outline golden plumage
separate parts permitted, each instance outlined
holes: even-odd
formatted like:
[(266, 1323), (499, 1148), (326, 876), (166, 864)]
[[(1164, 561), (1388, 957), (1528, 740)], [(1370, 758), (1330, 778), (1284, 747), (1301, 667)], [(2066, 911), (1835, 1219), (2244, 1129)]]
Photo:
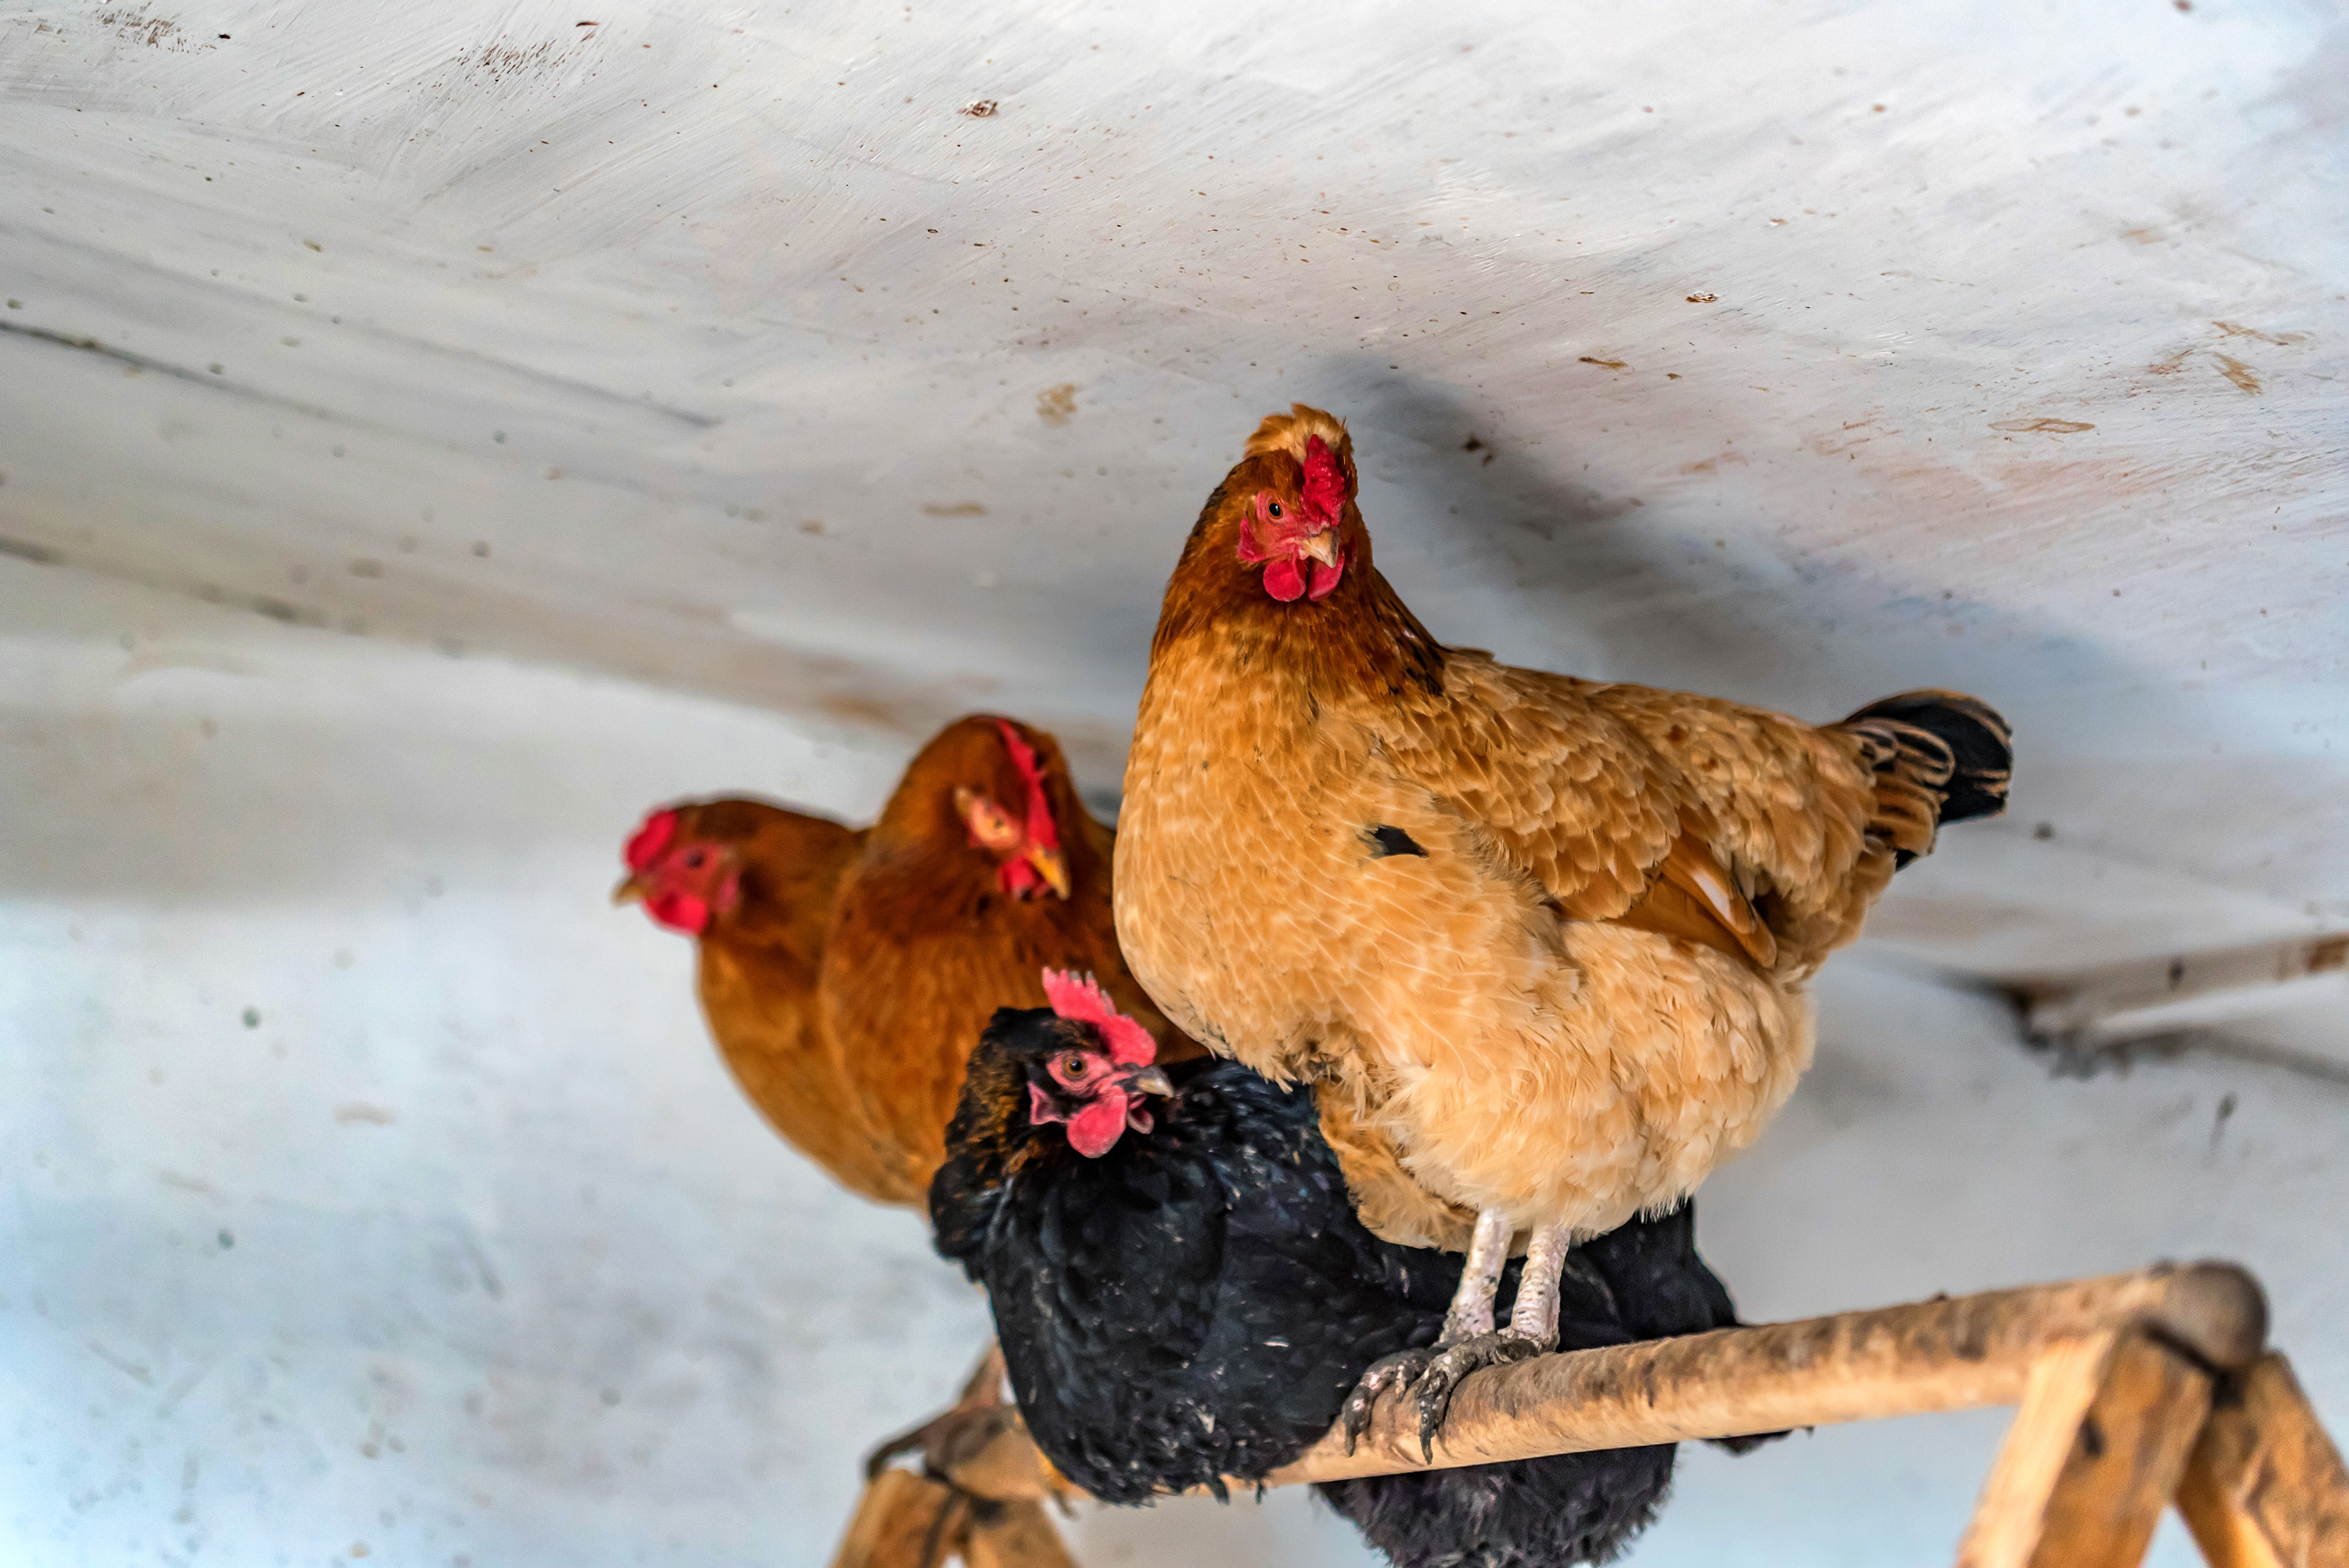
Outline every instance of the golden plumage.
[[(1192, 532), (1166, 594), (1126, 775), (1113, 882), (1118, 936), (1133, 971), (1182, 1030), (1278, 1079), (1311, 1079), (1371, 1227), (1395, 1241), (1461, 1247), (1475, 1210), (1502, 1211), (1520, 1229), (1565, 1222), (1584, 1236), (1671, 1206), (1765, 1125), (1809, 1063), (1814, 1035), (1806, 982), (1827, 952), (1851, 940), (1899, 860), (1930, 847), (1935, 815), (1960, 781), (1978, 795), (2003, 794), (2003, 725), (1971, 699), (1921, 693), (1824, 728), (1723, 701), (1526, 670), (1436, 643), (1376, 571), (1357, 504), (1350, 439), (1334, 418), (1303, 407), (1265, 421)], [(1315, 437), (1344, 476), (1343, 516), (1332, 520), (1340, 578), (1324, 598), (1278, 602), (1239, 556), (1242, 523), (1271, 502), (1296, 514)]]

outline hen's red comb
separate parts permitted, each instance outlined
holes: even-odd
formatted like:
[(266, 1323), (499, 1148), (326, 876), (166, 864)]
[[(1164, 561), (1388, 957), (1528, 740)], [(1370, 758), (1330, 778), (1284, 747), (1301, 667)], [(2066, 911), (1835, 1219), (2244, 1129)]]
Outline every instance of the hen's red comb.
[(1099, 1029), (1115, 1063), (1145, 1066), (1154, 1061), (1155, 1043), (1149, 1032), (1135, 1021), (1119, 1012), (1113, 1002), (1092, 976), (1047, 969), (1042, 971), (1042, 983), (1049, 1002), (1060, 1017), (1093, 1023)]
[(1026, 827), (1030, 841), (1045, 848), (1059, 848), (1057, 829), (1044, 786), (1042, 770), (1038, 753), (1022, 739), (1014, 726), (999, 717), (995, 722), (1001, 733), (1008, 750), (1027, 787)]
[(674, 808), (664, 808), (651, 814), (626, 843), (624, 849), (625, 863), (632, 872), (640, 872), (646, 869), (676, 836), (679, 815)]
[(1347, 500), (1344, 475), (1330, 447), (1319, 435), (1309, 437), (1303, 466), (1304, 475), (1300, 499), (1306, 511), (1324, 524), (1335, 524)]

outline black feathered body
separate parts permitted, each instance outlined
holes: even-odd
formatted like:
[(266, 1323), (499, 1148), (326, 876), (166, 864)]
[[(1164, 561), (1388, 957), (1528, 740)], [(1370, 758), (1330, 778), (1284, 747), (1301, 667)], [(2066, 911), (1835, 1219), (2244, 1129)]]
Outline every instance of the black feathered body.
[(1032, 1437), (1067, 1478), (1101, 1500), (1121, 1502), (1268, 1473), (1323, 1435), (1364, 1366), (1396, 1348), (1432, 1342), (1459, 1265), (1444, 1255), (1383, 1244), (1353, 1221), (1341, 1174), (1319, 1136), (1312, 1103), (1233, 1064), (1199, 1063), (1173, 1068), (1178, 1096), (1153, 1106), (1156, 1126), (1146, 1137), (1129, 1133), (1100, 1160), (1079, 1156), (1053, 1128), (1042, 1131), (997, 1188), (956, 1197), (985, 1216), (942, 1213), (937, 1195), (953, 1191), (960, 1153), (952, 1153), (932, 1192), (941, 1246), (988, 1289), (1014, 1387)]
[[(1192, 1063), (1172, 1068), (1177, 1096), (1153, 1104), (1153, 1130), (1126, 1135), (1101, 1159), (1080, 1157), (1055, 1128), (1029, 1127), (1011, 1068), (982, 1044), (931, 1198), (939, 1247), (988, 1288), (1010, 1376), (1030, 1434), (1056, 1468), (1093, 1496), (1115, 1503), (1264, 1477), (1324, 1435), (1364, 1367), (1382, 1355), (1434, 1342), (1461, 1267), (1458, 1256), (1381, 1241), (1360, 1222), (1307, 1093), (1283, 1090), (1235, 1063)], [(1661, 1446), (1336, 1483), (1316, 1489), (1402, 1568), (1518, 1568), (1605, 1560), (1650, 1520), (1670, 1480), (1673, 1449)], [(1583, 1348), (1732, 1324), (1726, 1293), (1693, 1254), (1685, 1213), (1635, 1224), (1575, 1252), (1562, 1287), (1560, 1345)], [(1040, 1015), (1006, 1012), (988, 1031), (991, 1038)]]

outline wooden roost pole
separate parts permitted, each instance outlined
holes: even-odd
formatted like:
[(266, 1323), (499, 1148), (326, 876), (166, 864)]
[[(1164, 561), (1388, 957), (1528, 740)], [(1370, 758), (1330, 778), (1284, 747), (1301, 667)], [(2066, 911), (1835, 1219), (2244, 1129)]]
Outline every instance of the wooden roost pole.
[[(1960, 1568), (2129, 1568), (2140, 1560), (2162, 1508), (2175, 1500), (2217, 1568), (2349, 1568), (2349, 1476), (2279, 1355), (2263, 1355), (2267, 1308), (2256, 1281), (2233, 1264), (2204, 1262), (1535, 1358), (1478, 1372), (1462, 1382), (1431, 1457), (1422, 1453), (1413, 1406), (1386, 1397), (1353, 1454), (1335, 1430), (1265, 1483), (1287, 1485), (2000, 1405), (2021, 1405), (1959, 1552)], [(1032, 1502), (1050, 1492), (1055, 1479), (1014, 1424), (960, 1463), (936, 1468), (978, 1495)]]
[(1422, 1458), (1414, 1407), (1391, 1396), (1382, 1399), (1354, 1455), (1335, 1430), (1268, 1481), (1284, 1485), (1984, 1407), (2021, 1403), (2034, 1368), (2054, 1346), (2104, 1333), (2142, 1328), (2217, 1369), (2244, 1368), (2264, 1348), (2265, 1304), (2255, 1280), (2232, 1264), (2198, 1263), (2111, 1276), (1544, 1356), (1479, 1372), (1461, 1383), (1430, 1461)]

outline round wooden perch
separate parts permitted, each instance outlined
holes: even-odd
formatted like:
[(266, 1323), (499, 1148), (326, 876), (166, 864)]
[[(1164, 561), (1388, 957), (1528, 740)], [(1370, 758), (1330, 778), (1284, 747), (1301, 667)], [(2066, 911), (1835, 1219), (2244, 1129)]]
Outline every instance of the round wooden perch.
[[(1958, 1552), (1959, 1568), (2137, 1568), (2162, 1510), (2175, 1500), (2215, 1568), (2349, 1568), (2349, 1474), (2279, 1355), (2264, 1354), (2267, 1308), (2257, 1281), (2233, 1264), (2205, 1262), (1531, 1359), (1475, 1374), (1462, 1383), (1431, 1461), (1420, 1451), (1414, 1406), (1393, 1395), (1382, 1401), (1357, 1453), (1334, 1431), (1266, 1484), (1295, 1484), (1997, 1405), (2021, 1406)], [(929, 1459), (968, 1492), (1036, 1508), (1033, 1500), (1063, 1487), (1008, 1409), (1002, 1420)], [(1044, 1556), (988, 1558), (992, 1568), (1066, 1568), (1052, 1542)]]
[(2246, 1367), (2264, 1348), (2267, 1308), (2257, 1281), (2234, 1264), (2202, 1262), (1754, 1327), (1538, 1357), (1476, 1373), (1461, 1383), (1430, 1461), (1421, 1456), (1415, 1406), (1391, 1395), (1383, 1398), (1353, 1455), (1335, 1430), (1267, 1482), (1285, 1485), (1806, 1427), (2021, 1402), (2033, 1369), (2054, 1345), (2111, 1331), (2136, 1328), (2217, 1370)]
[[(2267, 1307), (2256, 1280), (2232, 1263), (2198, 1262), (2120, 1274), (1541, 1357), (1475, 1374), (1461, 1384), (1431, 1460), (1422, 1458), (1413, 1406), (1392, 1395), (1382, 1400), (1354, 1454), (1336, 1430), (1265, 1482), (1277, 1486), (1668, 1442), (2021, 1402), (2033, 1367), (2056, 1345), (2100, 1334), (2136, 1328), (2216, 1371), (2245, 1368), (2264, 1348)], [(1063, 1487), (1013, 1422), (981, 1449), (938, 1468), (976, 1496), (1034, 1500)]]

